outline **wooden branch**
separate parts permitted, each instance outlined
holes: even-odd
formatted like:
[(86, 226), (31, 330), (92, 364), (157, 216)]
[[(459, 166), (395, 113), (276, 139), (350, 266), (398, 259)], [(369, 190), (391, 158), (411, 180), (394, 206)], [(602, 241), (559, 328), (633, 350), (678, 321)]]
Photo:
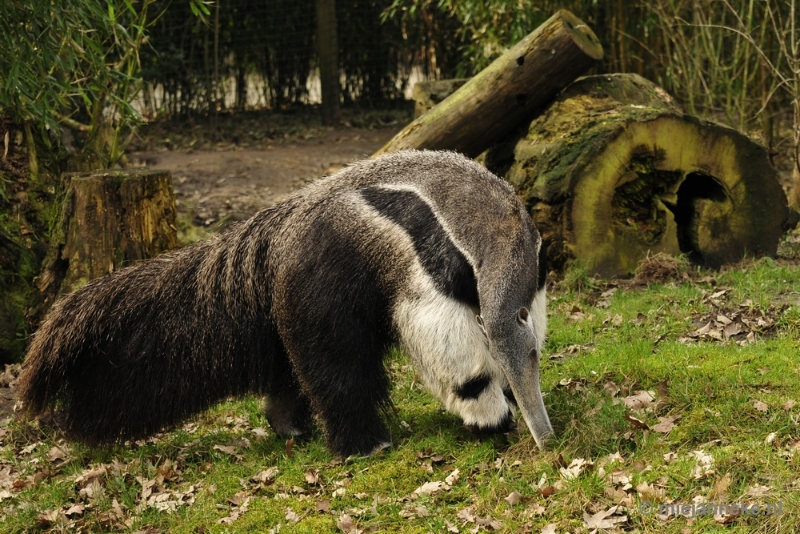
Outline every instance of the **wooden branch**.
[(446, 149), (459, 151), (471, 157), (476, 157), (494, 143), (499, 141), (521, 124), (528, 121), (563, 89), (602, 58), (603, 50), (592, 30), (570, 12), (561, 10), (446, 99), (406, 127), (374, 155), (405, 149)]

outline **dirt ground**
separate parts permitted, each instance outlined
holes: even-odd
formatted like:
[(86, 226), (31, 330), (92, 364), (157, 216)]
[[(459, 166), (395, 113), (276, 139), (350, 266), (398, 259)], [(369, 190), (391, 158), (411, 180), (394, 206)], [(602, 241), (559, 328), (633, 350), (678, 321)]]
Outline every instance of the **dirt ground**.
[(272, 205), (294, 190), (321, 176), (335, 172), (353, 161), (368, 157), (382, 146), (400, 130), (402, 125), (396, 124), (388, 127), (372, 128), (340, 127), (316, 132), (311, 139), (299, 139), (284, 143), (270, 143), (246, 147), (228, 144), (200, 150), (194, 148), (171, 150), (165, 148), (132, 152), (128, 155), (130, 164), (168, 170), (172, 173), (179, 219), (200, 226), (213, 227), (221, 223), (246, 219), (259, 210)]

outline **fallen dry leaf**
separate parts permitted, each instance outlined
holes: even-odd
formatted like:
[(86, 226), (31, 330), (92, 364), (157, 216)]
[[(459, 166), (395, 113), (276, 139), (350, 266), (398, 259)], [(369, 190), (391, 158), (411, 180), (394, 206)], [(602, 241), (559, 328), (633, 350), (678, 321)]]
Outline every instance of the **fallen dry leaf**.
[(619, 510), (620, 506), (613, 506), (607, 510), (599, 512), (590, 516), (590, 515), (584, 512), (583, 513), (584, 527), (591, 529), (614, 529), (618, 524), (626, 522), (628, 520), (627, 516), (615, 516), (614, 514)]
[(318, 485), (320, 482), (319, 471), (315, 469), (307, 469), (305, 473), (305, 478), (306, 482), (310, 485)]
[(68, 455), (63, 449), (58, 446), (53, 446), (46, 454), (47, 460), (54, 463), (59, 462), (63, 462), (68, 459)]
[(664, 417), (658, 416), (659, 423), (650, 428), (655, 432), (664, 433), (669, 433), (675, 426), (675, 421), (679, 420), (682, 416), (679, 414), (674, 416)]
[(556, 534), (556, 524), (552, 523), (545, 525), (542, 529), (540, 533), (541, 534)]
[(248, 510), (251, 497), (245, 491), (238, 493), (233, 497), (227, 501), (235, 506), (228, 517), (222, 518), (217, 521), (217, 524), (231, 524), (240, 518)]
[(783, 409), (788, 412), (789, 411), (796, 405), (796, 401), (792, 399), (788, 399), (783, 405)]
[(460, 510), (455, 517), (465, 523), (474, 523), (476, 518), (473, 508), (471, 506)]
[(753, 407), (757, 410), (765, 413), (768, 412), (768, 405), (765, 403), (761, 401), (754, 401), (753, 403)]
[(215, 445), (212, 450), (217, 450), (224, 453), (234, 457), (239, 460), (243, 459), (243, 456), (237, 453), (237, 450), (235, 446), (219, 445)]
[(642, 500), (653, 502), (659, 502), (663, 500), (665, 496), (665, 493), (663, 489), (643, 481), (636, 485), (636, 491)]
[(639, 429), (648, 430), (649, 426), (643, 421), (635, 417), (625, 413), (624, 417), (631, 425), (635, 429)]
[(577, 478), (582, 473), (589, 469), (593, 464), (592, 460), (587, 460), (583, 458), (574, 458), (567, 468), (560, 468), (559, 471), (563, 478), (570, 480)]
[(635, 411), (644, 411), (646, 410), (651, 411), (655, 406), (655, 393), (652, 391), (643, 391), (639, 390), (633, 395), (625, 397), (620, 399), (624, 405)]
[(414, 493), (419, 495), (426, 494), (433, 494), (438, 492), (442, 490), (445, 486), (443, 482), (439, 481), (432, 481), (426, 483), (414, 490)]
[(71, 518), (73, 516), (79, 516), (83, 514), (86, 507), (82, 504), (78, 503), (73, 505), (64, 511), (64, 515)]
[(770, 495), (770, 487), (761, 485), (756, 485), (748, 489), (747, 495), (754, 498), (761, 498)]
[(453, 486), (459, 482), (460, 478), (460, 473), (459, 469), (455, 468), (445, 479), (445, 483), (450, 486)]
[(290, 508), (287, 508), (287, 512), (285, 518), (287, 522), (293, 523), (297, 523), (306, 517), (307, 513), (302, 515), (298, 515), (295, 511)]
[(609, 380), (605, 383), (603, 388), (611, 397), (615, 397), (621, 391), (619, 387), (614, 382)]
[(523, 498), (523, 497), (519, 492), (515, 491), (511, 493), (506, 497), (504, 499), (509, 505), (513, 506), (520, 502)]
[(689, 456), (696, 458), (696, 464), (691, 474), (694, 479), (700, 479), (710, 474), (714, 474), (713, 463), (713, 457), (702, 450), (698, 450), (689, 453)]
[(254, 475), (250, 479), (251, 482), (262, 485), (268, 485), (272, 483), (279, 472), (279, 470), (277, 467), (273, 466)]
[(714, 484), (712, 495), (712, 499), (725, 500), (728, 495), (728, 490), (730, 486), (732, 481), (730, 472), (728, 472), (717, 480)]
[(326, 499), (322, 499), (317, 502), (315, 508), (316, 512), (321, 513), (326, 513), (330, 511), (331, 507), (331, 501)]
[(430, 516), (430, 512), (426, 506), (422, 505), (407, 504), (403, 509), (398, 512), (398, 515), (406, 519), (413, 519), (421, 517), (426, 517)]
[(362, 531), (356, 527), (356, 523), (353, 521), (352, 517), (347, 514), (342, 514), (337, 521), (337, 527), (341, 530), (347, 534), (361, 534)]
[(634, 500), (632, 496), (625, 491), (621, 489), (610, 487), (604, 487), (604, 495), (613, 502), (618, 505), (624, 506), (628, 508), (634, 506)]

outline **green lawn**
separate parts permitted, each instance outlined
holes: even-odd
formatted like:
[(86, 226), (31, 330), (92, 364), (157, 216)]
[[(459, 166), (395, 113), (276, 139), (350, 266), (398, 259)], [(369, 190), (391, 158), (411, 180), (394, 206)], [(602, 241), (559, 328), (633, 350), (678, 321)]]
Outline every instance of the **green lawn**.
[[(646, 284), (599, 282), (572, 270), (551, 290), (549, 338), (543, 364), (542, 387), (557, 437), (549, 452), (539, 452), (523, 423), (509, 435), (480, 439), (472, 436), (434, 398), (422, 390), (403, 352), (395, 351), (388, 361), (394, 381), (395, 413), (390, 422), (395, 447), (374, 457), (334, 461), (321, 438), (289, 445), (270, 431), (256, 397), (227, 402), (172, 431), (144, 442), (99, 450), (61, 441), (56, 432), (12, 419), (0, 431), (0, 531), (121, 531), (195, 533), (216, 532), (588, 532), (594, 529), (647, 532), (721, 531), (754, 532), (800, 532), (800, 266), (764, 259), (713, 272), (681, 266), (674, 281)], [(745, 503), (747, 512), (710, 515), (706, 503)], [(697, 517), (682, 517), (671, 503), (693, 505)], [(754, 505), (779, 507), (774, 515), (752, 515)]]

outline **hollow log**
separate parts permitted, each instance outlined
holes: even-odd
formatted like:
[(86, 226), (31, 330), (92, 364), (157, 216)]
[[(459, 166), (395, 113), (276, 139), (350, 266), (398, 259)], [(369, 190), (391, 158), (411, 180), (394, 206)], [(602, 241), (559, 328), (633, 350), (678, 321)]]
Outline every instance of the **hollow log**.
[(170, 171), (143, 169), (125, 169), (65, 174), (64, 179), (68, 185), (61, 216), (53, 233), (48, 256), (45, 260), (38, 284), (44, 300), (37, 313), (42, 314), (58, 297), (74, 290), (93, 279), (145, 259), (154, 257), (177, 246), (176, 208)]
[(508, 179), (517, 188), (542, 234), (549, 256), (557, 269), (573, 258), (587, 268), (588, 272), (608, 277), (629, 275), (648, 253), (686, 254), (692, 261), (715, 268), (747, 256), (774, 255), (788, 214), (786, 198), (764, 148), (733, 129), (684, 114), (664, 90), (637, 75), (620, 74), (585, 77), (568, 88), (523, 133), (488, 152), (485, 162), (489, 168)]
[(565, 87), (595, 64), (603, 55), (602, 47), (589, 27), (568, 11), (561, 10), (439, 104), (407, 126), (374, 155), (404, 149), (447, 149), (461, 152), (471, 157), (476, 157), (500, 139), (505, 137), (547, 104)]

